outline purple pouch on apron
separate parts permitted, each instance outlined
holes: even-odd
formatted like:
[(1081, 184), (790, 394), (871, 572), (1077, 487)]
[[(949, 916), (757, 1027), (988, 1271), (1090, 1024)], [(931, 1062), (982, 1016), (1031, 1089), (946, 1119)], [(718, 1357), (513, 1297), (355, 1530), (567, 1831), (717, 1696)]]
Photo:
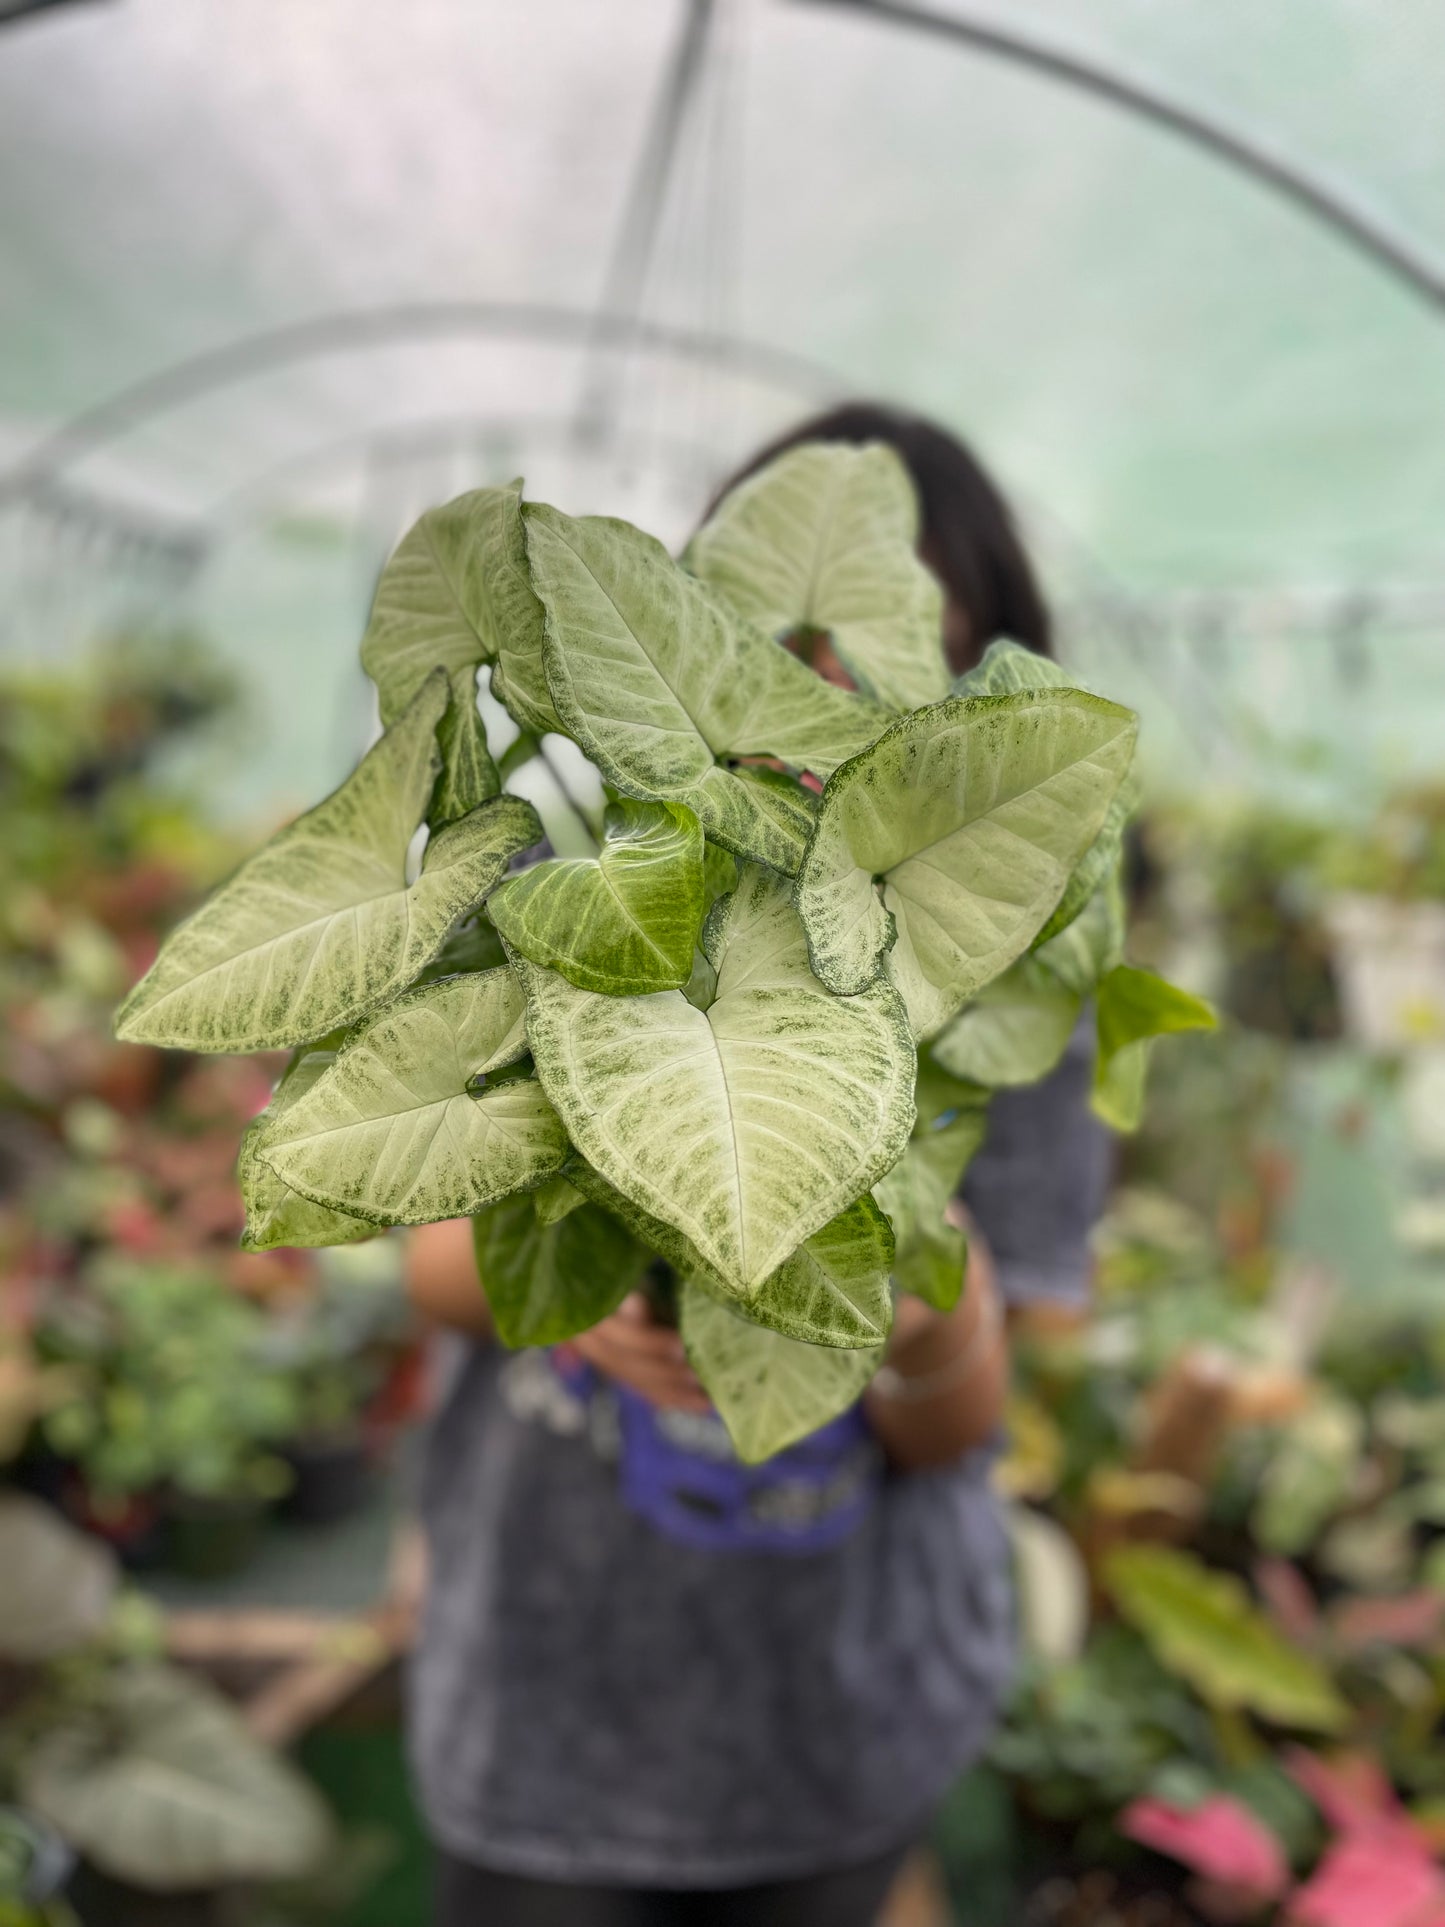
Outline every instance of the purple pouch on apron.
[[(620, 1493), (627, 1506), (669, 1538), (700, 1549), (811, 1553), (835, 1544), (853, 1530), (875, 1497), (882, 1475), (882, 1456), (857, 1406), (761, 1465), (743, 1465), (717, 1415), (658, 1410), (624, 1386), (608, 1386), (618, 1411)], [(603, 1389), (589, 1367), (564, 1352), (552, 1354), (554, 1366), (575, 1393), (597, 1397)]]

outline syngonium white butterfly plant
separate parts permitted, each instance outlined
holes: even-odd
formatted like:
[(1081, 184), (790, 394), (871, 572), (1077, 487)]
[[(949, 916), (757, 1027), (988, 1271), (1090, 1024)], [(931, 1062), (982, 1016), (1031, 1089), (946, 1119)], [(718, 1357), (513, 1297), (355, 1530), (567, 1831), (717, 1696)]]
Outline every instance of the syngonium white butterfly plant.
[[(745, 1460), (766, 1459), (853, 1403), (880, 1362), (898, 1289), (947, 1309), (964, 1289), (965, 1243), (943, 1214), (983, 1133), (989, 1092), (1044, 1076), (1092, 999), (1098, 1034), (1095, 1107), (1122, 1129), (1136, 1121), (1149, 1038), (1213, 1022), (1206, 1005), (1122, 960), (1120, 842), (1134, 797), (1135, 716), (1017, 644), (995, 642), (979, 666), (952, 683), (941, 645), (941, 590), (916, 555), (917, 509), (907, 471), (886, 447), (809, 444), (787, 453), (728, 495), (679, 561), (634, 526), (524, 501), (521, 484), (475, 491), (421, 516), (383, 572), (362, 647), (385, 732), (339, 789), (256, 852), (172, 937), (119, 1012), (121, 1038), (198, 1051), (294, 1050), (269, 1107), (247, 1130), (239, 1158), (250, 1248), (346, 1243), (387, 1227), (469, 1216), (497, 1333), (510, 1346), (553, 1344), (587, 1329), (645, 1281), (670, 1280), (687, 1352)], [(536, 812), (503, 782), (553, 732), (569, 737), (600, 772), (610, 796), (596, 856), (517, 863), (543, 839)], [(497, 767), (477, 701), (481, 669), (521, 732)], [(826, 635), (857, 690), (824, 682), (801, 657)]]

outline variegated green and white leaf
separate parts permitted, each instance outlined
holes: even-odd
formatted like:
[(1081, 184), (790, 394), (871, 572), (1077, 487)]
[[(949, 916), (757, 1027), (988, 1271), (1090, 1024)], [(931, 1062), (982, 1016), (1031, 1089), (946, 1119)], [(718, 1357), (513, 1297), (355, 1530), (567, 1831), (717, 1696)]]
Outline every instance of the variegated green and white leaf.
[(950, 690), (942, 643), (942, 594), (937, 581), (917, 556), (918, 512), (913, 484), (902, 461), (887, 445), (814, 442), (789, 450), (732, 490), (691, 543), (684, 561), (731, 607), (778, 638), (800, 631), (825, 632), (860, 688), (896, 710), (909, 710), (942, 699)]
[(1136, 1129), (1141, 1119), (1148, 1058), (1152, 1041), (1160, 1035), (1215, 1028), (1218, 1021), (1210, 1004), (1149, 971), (1118, 964), (1099, 981), (1096, 1005), (1098, 1043), (1092, 1109), (1111, 1128), (1126, 1132)]
[(309, 1780), (249, 1731), (233, 1707), (208, 1684), (168, 1666), (132, 1663), (107, 1673), (99, 1716), (83, 1694), (62, 1705), (20, 1760), (18, 1796), (102, 1872), (145, 1889), (170, 1893), (303, 1878), (323, 1864), (336, 1845), (323, 1804)]
[(475, 670), (465, 666), (450, 677), (451, 700), (437, 732), (444, 765), (429, 809), (429, 821), (435, 830), (458, 820), (500, 793), (502, 781), (488, 750), (485, 729), (478, 706)]
[(395, 720), (433, 669), (442, 666), (449, 675), (494, 662), (493, 688), (523, 728), (557, 729), (540, 663), (542, 613), (529, 581), (521, 516), (521, 483), (504, 487), (473, 491), (425, 513), (397, 546), (381, 577), (361, 651), (363, 667), (377, 685), (383, 722)]
[(682, 987), (688, 980), (705, 909), (702, 829), (693, 813), (679, 804), (624, 801), (608, 805), (604, 819), (604, 843), (597, 858), (551, 859), (502, 881), (488, 901), (489, 917), (506, 942), (532, 963), (557, 970), (578, 987), (616, 996)]
[(528, 1033), (539, 1076), (580, 1152), (626, 1197), (682, 1232), (726, 1289), (749, 1296), (809, 1237), (863, 1193), (900, 1155), (912, 1124), (914, 1059), (903, 1010), (887, 985), (875, 984), (858, 997), (836, 999), (811, 975), (801, 929), (783, 881), (755, 867), (743, 872), (736, 892), (713, 909), (703, 945), (717, 973), (716, 998), (704, 1012), (676, 991), (618, 1000), (579, 990), (556, 973), (519, 963), (528, 987)]
[[(1124, 834), (1139, 801), (1140, 787), (1137, 772), (1131, 768), (1112, 799), (1098, 835), (1078, 863), (1053, 914), (1035, 940), (1036, 949), (1069, 927), (1119, 864)], [(999, 695), (1034, 689), (1066, 687), (1088, 688), (1070, 669), (1012, 640), (999, 639), (990, 644), (981, 661), (953, 683), (953, 694), (966, 696)]]
[(238, 1052), (299, 1046), (362, 1017), (413, 981), (439, 952), (454, 924), (479, 904), (514, 854), (540, 838), (541, 826), (529, 803), (500, 796), (431, 839), (417, 880), (406, 883), (407, 851), (432, 794), (440, 763), (435, 733), (449, 697), (446, 676), (435, 672), (338, 791), (269, 841), (167, 940), (153, 966), (120, 1008), (116, 1031), (125, 1041), (192, 1050)]
[(291, 1189), (259, 1154), (258, 1143), (335, 1062), (336, 1050), (314, 1049), (302, 1053), (279, 1081), (268, 1108), (252, 1119), (242, 1139), (237, 1174), (246, 1216), (241, 1245), (245, 1251), (263, 1251), (283, 1247), (326, 1247), (370, 1239), (378, 1234), (378, 1226), (370, 1221), (327, 1208)]
[(438, 981), (410, 993), (377, 1014), (338, 1054), (336, 1060), (257, 1143), (257, 1152), (283, 1181), (318, 1203), (384, 1224), (417, 1224), (468, 1215), (559, 1170), (568, 1151), (565, 1131), (536, 1079), (528, 1077), (497, 1078), (491, 1075), (515, 1063), (526, 1051), (523, 996), (510, 970)]
[(802, 1342), (751, 1322), (695, 1283), (683, 1284), (680, 1327), (689, 1360), (721, 1416), (740, 1458), (749, 1463), (764, 1461), (822, 1427), (857, 1402), (882, 1358), (881, 1349), (851, 1350)]
[(884, 962), (907, 1007), (916, 1036), (932, 1036), (963, 1004), (1025, 951), (1058, 904), (1074, 867), (1094, 839), (1132, 758), (1137, 721), (1131, 712), (1080, 691), (1049, 689), (1000, 697), (952, 698), (903, 719), (828, 781), (796, 892), (815, 972), (834, 990), (851, 995), (876, 978)]
[(916, 1122), (902, 1158), (874, 1187), (873, 1195), (893, 1225), (897, 1249), (892, 1273), (899, 1287), (943, 1311), (951, 1308), (961, 1295), (965, 1276), (967, 1251), (964, 1234), (944, 1217), (968, 1166), (986, 1136), (988, 1093), (981, 1088), (951, 1075), (935, 1062), (930, 1051), (919, 1055), (916, 1095)]
[(473, 1218), (474, 1245), (480, 1277), (499, 1337), (510, 1348), (556, 1344), (586, 1330), (611, 1313), (631, 1291), (639, 1288), (653, 1256), (613, 1215), (577, 1197), (578, 1208), (548, 1222), (541, 1221), (530, 1197), (523, 1195), (502, 1200)]
[(980, 992), (935, 1038), (931, 1047), (934, 1059), (954, 1075), (990, 1089), (1033, 1084), (1048, 1075), (1063, 1055), (1080, 1015), (1083, 1001), (1031, 956), (1024, 956)]
[(544, 659), (553, 701), (566, 727), (616, 788), (632, 796), (683, 803), (697, 815), (709, 837), (726, 848), (792, 873), (800, 858), (811, 820), (800, 798), (725, 765), (727, 758), (773, 757), (823, 775), (875, 738), (887, 715), (865, 699), (824, 683), (787, 651), (726, 610), (657, 543), (626, 523), (602, 518), (571, 519), (543, 505), (529, 505), (525, 515), (532, 582), (546, 609)]
[(1053, 659), (1008, 638), (998, 638), (991, 642), (977, 664), (954, 681), (952, 691), (953, 695), (971, 697), (1013, 694), (1028, 690), (1065, 687), (1079, 688), (1086, 687), (1065, 667)]
[[(805, 1241), (745, 1302), (747, 1316), (757, 1323), (808, 1343), (858, 1349), (884, 1343), (893, 1323), (890, 1272), (895, 1248), (891, 1226), (871, 1197), (861, 1198)], [(734, 1303), (739, 1298), (707, 1267), (688, 1238), (674, 1226), (642, 1209), (576, 1156), (567, 1165), (568, 1174), (588, 1197), (614, 1214), (679, 1273)]]

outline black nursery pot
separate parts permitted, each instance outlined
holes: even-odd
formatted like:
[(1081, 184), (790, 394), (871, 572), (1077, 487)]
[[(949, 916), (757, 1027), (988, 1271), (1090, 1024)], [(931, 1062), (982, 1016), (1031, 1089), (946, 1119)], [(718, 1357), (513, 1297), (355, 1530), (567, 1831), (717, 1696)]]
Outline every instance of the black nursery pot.
[(175, 1927), (224, 1927), (236, 1918), (228, 1893), (221, 1890), (163, 1893), (137, 1888), (104, 1875), (85, 1863), (78, 1872), (71, 1898), (84, 1927)]
[(300, 1439), (288, 1446), (282, 1455), (293, 1475), (293, 1482), (279, 1509), (282, 1517), (297, 1524), (324, 1525), (346, 1518), (364, 1507), (375, 1493), (377, 1466), (360, 1427), (343, 1432)]
[(166, 1562), (170, 1569), (189, 1578), (208, 1579), (227, 1577), (249, 1565), (259, 1546), (267, 1509), (263, 1501), (249, 1496), (214, 1498), (176, 1492), (168, 1505), (166, 1532)]

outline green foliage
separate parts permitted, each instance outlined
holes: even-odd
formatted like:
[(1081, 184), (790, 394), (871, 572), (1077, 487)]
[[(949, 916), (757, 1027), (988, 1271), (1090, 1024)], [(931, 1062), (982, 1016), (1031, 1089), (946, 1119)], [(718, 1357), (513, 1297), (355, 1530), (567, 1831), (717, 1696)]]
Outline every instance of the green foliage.
[(1131, 763), (1137, 726), (1132, 713), (1077, 690), (1049, 689), (996, 697), (951, 698), (901, 720), (829, 781), (799, 880), (798, 899), (814, 969), (831, 990), (856, 995), (885, 969), (907, 1005), (915, 1036), (928, 1037), (1029, 947), (1055, 909), (1075, 867), (1093, 841)]
[(732, 491), (688, 548), (686, 564), (737, 612), (779, 638), (825, 633), (858, 685), (883, 704), (905, 712), (948, 695), (948, 675), (941, 642), (941, 596), (938, 584), (917, 555), (918, 513), (910, 478), (897, 454), (881, 444), (859, 447), (838, 443), (814, 443), (790, 450)]
[[(1040, 1076), (1122, 946), (1115, 879), (1136, 720), (1010, 644), (992, 649), (978, 677), (948, 694), (938, 588), (916, 555), (917, 511), (902, 466), (882, 447), (794, 450), (727, 499), (680, 564), (635, 527), (522, 502), (521, 485), (475, 491), (424, 515), (386, 565), (362, 646), (386, 731), (342, 787), (253, 856), (169, 941), (120, 1011), (123, 1038), (204, 1050), (294, 1049), (300, 1053), (241, 1147), (249, 1249), (358, 1240), (379, 1227), (470, 1214), (497, 1328), (508, 1343), (551, 1343), (602, 1318), (659, 1256), (684, 1279), (684, 1328), (700, 1369), (745, 1456), (776, 1451), (855, 1398), (882, 1353), (897, 1287), (947, 1307), (961, 1290), (965, 1250), (945, 1210), (983, 1130), (986, 1087)], [(535, 812), (504, 785), (546, 732), (569, 734), (609, 787), (604, 842), (594, 858), (517, 863), (541, 835)], [(482, 670), (523, 733), (498, 767), (490, 755), (475, 694)], [(864, 693), (828, 684), (792, 651), (825, 635)], [(964, 1012), (933, 1061), (915, 1048)], [(1007, 1013), (1029, 998), (1048, 1036)]]
[(0, 1591), (0, 1660), (30, 1662), (47, 1659), (81, 1644), (99, 1632), (109, 1615), (120, 1577), (114, 1559), (106, 1547), (73, 1531), (46, 1505), (18, 1492), (0, 1492), (0, 1565), (7, 1577)]
[(688, 981), (705, 910), (704, 839), (696, 816), (677, 804), (622, 801), (609, 805), (604, 818), (604, 844), (596, 859), (547, 860), (503, 882), (489, 897), (489, 914), (496, 929), (517, 954), (542, 967), (554, 969), (580, 988), (618, 997), (683, 987)]
[(749, 1464), (763, 1460), (801, 1439), (849, 1408), (864, 1390), (879, 1360), (876, 1350), (852, 1350), (803, 1342), (752, 1322), (691, 1281), (683, 1290), (681, 1328), (688, 1359), (721, 1415), (740, 1458)]
[(126, 1041), (197, 1050), (234, 1051), (295, 1047), (359, 1019), (405, 987), (431, 962), (460, 918), (476, 908), (511, 856), (542, 835), (533, 809), (520, 799), (500, 797), (443, 830), (428, 843), (419, 876), (407, 882), (407, 851), (431, 798), (442, 762), (435, 734), (450, 701), (446, 677), (437, 670), (426, 679), (396, 722), (334, 795), (273, 838), (176, 932), (118, 1013), (117, 1034)]
[(881, 983), (848, 1000), (833, 998), (810, 972), (802, 930), (782, 879), (754, 866), (711, 914), (703, 948), (716, 974), (716, 996), (703, 1012), (676, 991), (638, 999), (609, 998), (578, 990), (556, 973), (523, 966), (528, 992), (528, 1036), (543, 1085), (584, 1157), (625, 1197), (682, 1233), (718, 1280), (739, 1298), (753, 1295), (799, 1244), (867, 1190), (897, 1159), (911, 1129), (913, 1061), (904, 1017), (892, 992)]
[(812, 822), (805, 799), (727, 767), (727, 759), (771, 757), (824, 776), (874, 738), (886, 717), (870, 703), (820, 681), (804, 665), (720, 605), (653, 540), (624, 523), (599, 517), (576, 521), (542, 505), (527, 511), (528, 549), (534, 584), (548, 612), (543, 661), (562, 722), (610, 781), (626, 794), (684, 803), (697, 815), (709, 837), (737, 854), (795, 871)]
[(1142, 1115), (1144, 1080), (1151, 1041), (1161, 1035), (1216, 1028), (1217, 1020), (1209, 1004), (1152, 973), (1120, 964), (1107, 972), (1098, 983), (1096, 1006), (1098, 1038), (1093, 1106), (1104, 1121), (1123, 1132), (1136, 1128)]
[(100, 1503), (167, 1485), (198, 1497), (271, 1496), (285, 1488), (287, 1475), (274, 1450), (296, 1430), (299, 1406), (296, 1388), (285, 1366), (268, 1355), (268, 1323), (262, 1310), (238, 1296), (216, 1290), (213, 1281), (191, 1269), (116, 1259), (92, 1280), (91, 1296), (69, 1320), (56, 1316), (42, 1335), (47, 1354), (74, 1368), (71, 1394), (46, 1415), (42, 1431), (54, 1450), (79, 1464)]
[(157, 1664), (122, 1668), (107, 1681), (101, 1705), (69, 1707), (24, 1759), (19, 1777), (20, 1798), (104, 1872), (152, 1891), (212, 1888), (234, 1881), (295, 1878), (313, 1869), (330, 1845), (330, 1827), (318, 1797), (305, 1779), (253, 1739), (227, 1701), (197, 1680)]
[(511, 971), (499, 970), (444, 979), (406, 994), (366, 1023), (305, 1092), (283, 1109), (256, 1141), (255, 1155), (292, 1189), (328, 1209), (386, 1224), (416, 1224), (469, 1215), (515, 1190), (532, 1186), (562, 1167), (567, 1138), (539, 1083), (529, 1076), (500, 1076), (526, 1053), (522, 993)]
[(1211, 1570), (1190, 1553), (1162, 1546), (1138, 1545), (1117, 1548), (1105, 1562), (1104, 1579), (1121, 1613), (1143, 1633), (1163, 1664), (1186, 1679), (1212, 1707), (1249, 1710), (1280, 1724), (1322, 1732), (1336, 1731), (1347, 1720), (1347, 1709), (1322, 1666), (1286, 1642), (1249, 1598), (1243, 1584), (1230, 1574)]
[(502, 1200), (473, 1217), (477, 1267), (500, 1338), (511, 1347), (555, 1344), (585, 1330), (616, 1309), (626, 1295), (639, 1287), (654, 1256), (609, 1212), (596, 1207), (574, 1192), (576, 1206), (558, 1217), (544, 1215), (540, 1191), (533, 1196), (517, 1195)]

